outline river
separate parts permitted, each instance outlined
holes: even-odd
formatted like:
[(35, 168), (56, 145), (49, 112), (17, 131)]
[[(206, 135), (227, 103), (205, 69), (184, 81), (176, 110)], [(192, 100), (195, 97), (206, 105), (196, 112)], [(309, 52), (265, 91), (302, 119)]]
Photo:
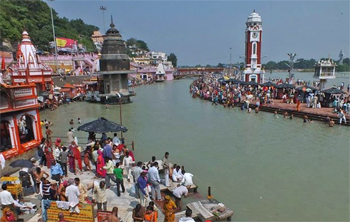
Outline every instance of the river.
[[(209, 185), (212, 189), (212, 195), (234, 211), (233, 221), (349, 221), (349, 138), (350, 128), (336, 125), (333, 129), (320, 122), (305, 123), (299, 118), (290, 119), (276, 118), (270, 113), (259, 112), (259, 114), (242, 112), (239, 108), (230, 109), (212, 105), (208, 102), (198, 99), (193, 99), (189, 93), (189, 86), (193, 79), (180, 80), (149, 85), (134, 88), (138, 96), (132, 98), (133, 103), (122, 106), (123, 123), (129, 130), (124, 136), (128, 142), (135, 140), (135, 151), (137, 160), (148, 161), (153, 154), (160, 160), (166, 151), (170, 151), (170, 161), (184, 166), (187, 171), (194, 174), (194, 181), (199, 187), (199, 191), (204, 198)], [(104, 105), (84, 102), (77, 102), (70, 105), (64, 105), (53, 111), (41, 111), (41, 118), (54, 122), (52, 129), (55, 135), (65, 136), (72, 118), (75, 122), (79, 116), (84, 123), (102, 116), (119, 123), (119, 106), (111, 106), (107, 110)], [(87, 137), (85, 132), (74, 132), (80, 137)], [(77, 129), (78, 124), (72, 126)]]

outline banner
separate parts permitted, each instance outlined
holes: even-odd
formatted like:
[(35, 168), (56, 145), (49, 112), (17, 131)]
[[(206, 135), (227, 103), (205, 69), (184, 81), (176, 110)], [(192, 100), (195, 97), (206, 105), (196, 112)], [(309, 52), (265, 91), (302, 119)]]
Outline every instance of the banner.
[(68, 48), (72, 48), (77, 46), (77, 41), (73, 39), (58, 37), (56, 37), (56, 41), (57, 47)]
[(62, 212), (64, 215), (64, 219), (68, 221), (77, 222), (94, 222), (94, 218), (93, 209), (92, 205), (86, 204), (79, 204), (80, 213), (78, 214), (74, 213), (70, 213), (70, 211), (57, 208), (57, 205), (55, 201), (51, 201), (51, 204), (49, 209), (47, 209), (47, 222), (56, 222), (59, 220), (58, 217), (58, 213)]
[(98, 209), (97, 214), (97, 221), (99, 222), (103, 222), (107, 220), (108, 220), (108, 216), (113, 214), (112, 213), (111, 211), (99, 211)]

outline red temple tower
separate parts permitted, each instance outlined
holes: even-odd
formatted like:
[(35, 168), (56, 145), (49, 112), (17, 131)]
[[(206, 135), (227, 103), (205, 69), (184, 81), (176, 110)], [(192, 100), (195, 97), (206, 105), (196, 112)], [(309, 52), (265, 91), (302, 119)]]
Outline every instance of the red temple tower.
[(248, 82), (251, 81), (259, 83), (263, 83), (264, 75), (264, 71), (261, 65), (261, 55), (262, 33), (262, 23), (261, 16), (254, 11), (250, 15), (247, 20), (246, 24), (245, 39), (245, 62), (246, 66), (243, 72), (244, 76), (244, 81)]

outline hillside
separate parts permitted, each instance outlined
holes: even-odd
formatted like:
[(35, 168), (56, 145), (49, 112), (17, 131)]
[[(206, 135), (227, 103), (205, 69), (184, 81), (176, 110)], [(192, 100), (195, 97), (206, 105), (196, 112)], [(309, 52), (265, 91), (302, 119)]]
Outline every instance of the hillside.
[[(21, 38), (21, 33), (25, 28), (28, 32), (34, 45), (40, 50), (47, 51), (49, 50), (49, 42), (53, 41), (50, 8), (46, 2), (38, 0), (0, 0), (0, 45), (3, 41), (8, 42), (12, 45), (12, 50), (16, 50), (17, 45)], [(91, 39), (94, 30), (98, 30), (99, 28), (95, 26), (86, 24), (80, 19), (70, 20), (64, 17), (60, 18), (53, 8), (53, 12), (55, 27), (55, 31), (56, 37), (64, 37), (78, 40), (78, 43), (84, 45), (88, 51), (94, 51), (95, 49), (94, 45)]]

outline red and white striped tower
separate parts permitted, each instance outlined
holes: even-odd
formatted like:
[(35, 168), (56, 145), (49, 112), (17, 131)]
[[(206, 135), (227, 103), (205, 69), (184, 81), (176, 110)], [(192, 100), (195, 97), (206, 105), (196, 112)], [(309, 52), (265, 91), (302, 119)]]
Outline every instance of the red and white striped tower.
[(262, 33), (262, 21), (260, 16), (254, 11), (250, 15), (247, 20), (246, 24), (245, 39), (245, 62), (246, 66), (243, 72), (244, 76), (244, 81), (248, 82), (251, 81), (259, 83), (263, 83), (264, 75), (265, 71), (262, 70), (261, 61), (261, 55)]

